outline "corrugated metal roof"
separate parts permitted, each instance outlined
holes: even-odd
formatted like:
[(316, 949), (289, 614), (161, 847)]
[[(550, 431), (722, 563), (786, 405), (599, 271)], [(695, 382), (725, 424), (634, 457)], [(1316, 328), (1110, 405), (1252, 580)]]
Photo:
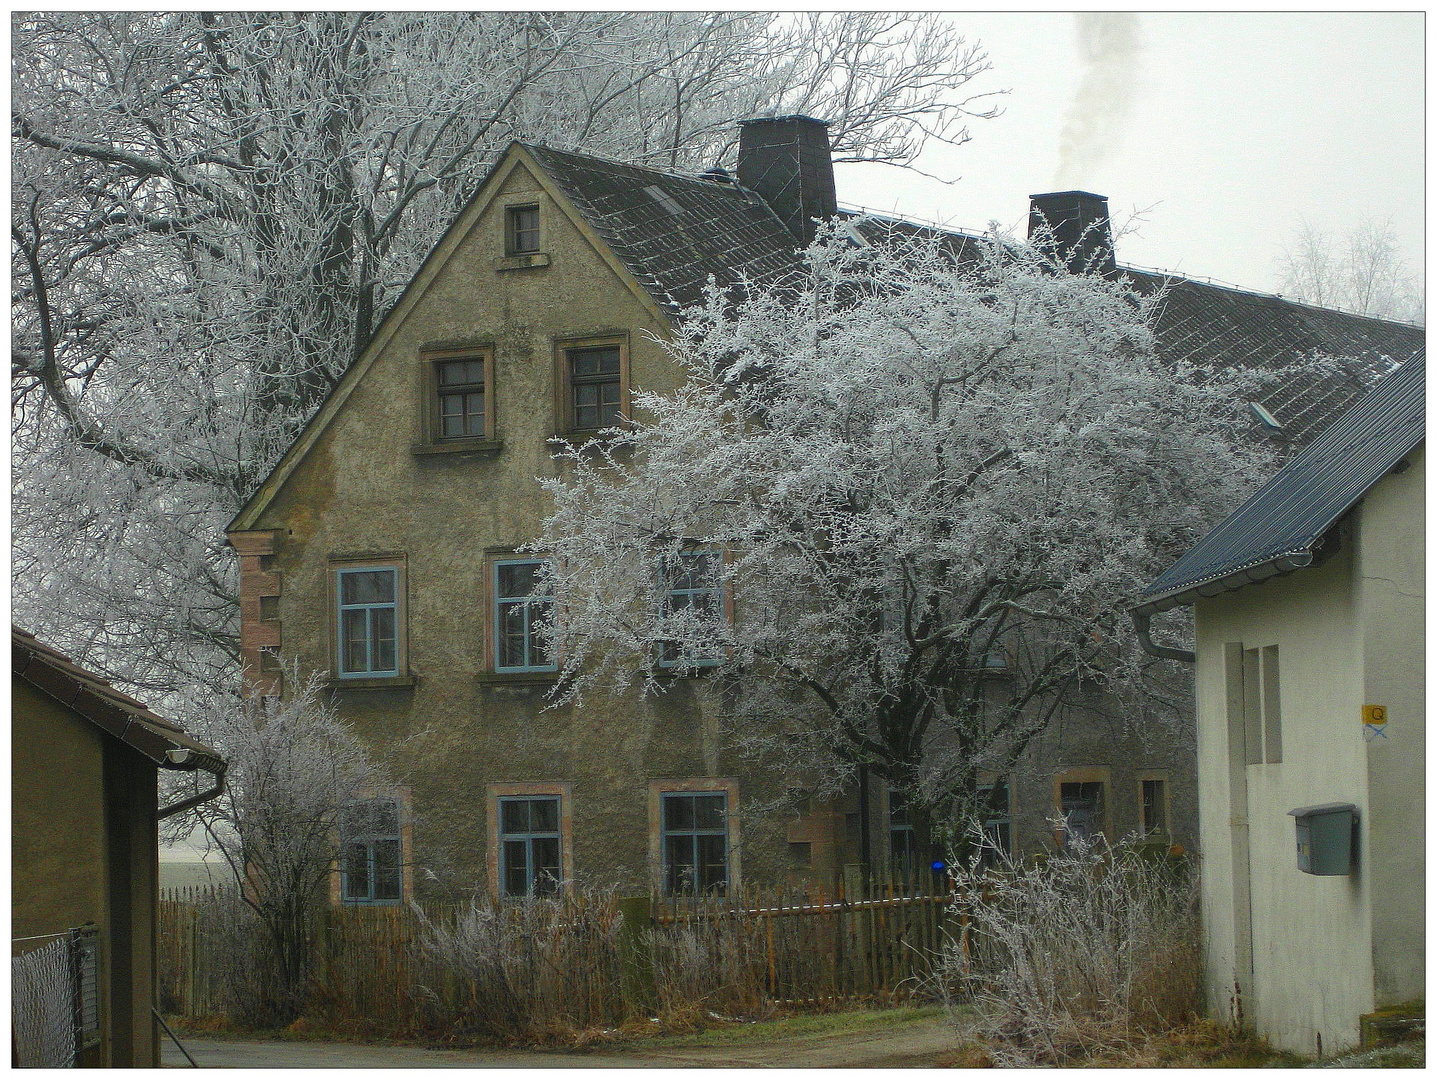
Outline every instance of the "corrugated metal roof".
[[(178, 725), (153, 713), (140, 702), (120, 692), (97, 675), (75, 664), (66, 656), (18, 627), (12, 627), (12, 673), (83, 716), (105, 732), (119, 739), (162, 767), (188, 769), (223, 770), (223, 760), (215, 750), (193, 739)], [(188, 750), (193, 755), (179, 766), (167, 756), (170, 750)]]
[(1134, 611), (1149, 614), (1309, 565), (1324, 534), (1385, 475), (1425, 438), (1425, 350), (1419, 350), (1309, 445), (1295, 459), (1150, 585)]

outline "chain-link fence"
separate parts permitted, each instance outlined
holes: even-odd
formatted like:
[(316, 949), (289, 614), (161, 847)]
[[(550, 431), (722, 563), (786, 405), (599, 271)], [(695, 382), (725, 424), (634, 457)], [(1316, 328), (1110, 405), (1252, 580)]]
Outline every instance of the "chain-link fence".
[(12, 958), (12, 1032), (15, 1060), (20, 1067), (51, 1068), (73, 1067), (78, 1051), (96, 1043), (99, 1035), (98, 988), (98, 935), (94, 926), (85, 926), (57, 935), (49, 942)]

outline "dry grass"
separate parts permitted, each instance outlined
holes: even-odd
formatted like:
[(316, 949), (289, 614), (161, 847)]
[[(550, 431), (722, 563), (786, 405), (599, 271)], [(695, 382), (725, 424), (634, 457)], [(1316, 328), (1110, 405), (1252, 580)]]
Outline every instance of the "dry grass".
[(968, 951), (951, 945), (943, 963), (944, 986), (960, 990), (978, 1009), (980, 1037), (996, 1065), (1022, 1067), (1075, 1064), (1134, 1052), (1155, 1034), (1179, 1029), (1200, 1015), (1200, 944), (1196, 884), (1189, 868), (1150, 856), (1134, 844), (1074, 845), (1045, 860), (1008, 864), (998, 876), (982, 878), (975, 871), (965, 883), (972, 926)]

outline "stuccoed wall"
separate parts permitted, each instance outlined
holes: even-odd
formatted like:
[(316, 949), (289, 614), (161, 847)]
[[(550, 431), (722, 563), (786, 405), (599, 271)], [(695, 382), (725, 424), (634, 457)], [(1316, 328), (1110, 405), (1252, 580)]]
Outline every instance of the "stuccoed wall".
[[(102, 734), (93, 725), (20, 679), (12, 679), (12, 819), (12, 938), (59, 932), (104, 918), (106, 879)], [(24, 943), (21, 952), (38, 944)]]
[[(663, 391), (675, 387), (679, 374), (650, 335), (665, 328), (521, 166), (512, 172), (357, 385), (348, 402), (281, 490), (256, 527), (276, 531), (277, 547), (267, 566), (282, 575), (278, 612), (285, 656), (322, 671), (330, 669), (329, 560), (358, 555), (401, 552), (406, 559), (410, 688), (338, 690), (342, 710), (391, 765), (397, 781), (411, 788), (419, 892), (483, 885), (486, 853), (486, 784), (546, 780), (573, 782), (574, 870), (581, 879), (641, 879), (648, 855), (648, 779), (746, 775), (740, 790), (740, 814), (765, 781), (722, 754), (714, 710), (707, 704), (705, 679), (680, 679), (661, 697), (588, 695), (581, 708), (548, 708), (548, 683), (486, 674), (484, 553), (518, 547), (534, 536), (548, 506), (535, 478), (558, 473), (547, 441), (555, 435), (554, 341), (618, 331), (627, 334), (632, 386)], [(414, 455), (411, 446), (422, 442), (427, 390), (422, 349), (467, 345), (493, 346), (497, 453)], [(501, 270), (505, 200), (539, 203), (548, 266)], [(775, 871), (782, 853), (769, 839), (768, 853), (743, 854), (744, 872)], [(756, 823), (741, 832), (757, 842), (765, 831)]]
[[(331, 668), (330, 560), (401, 554), (406, 568), (410, 686), (336, 690), (342, 710), (392, 766), (397, 783), (411, 788), (417, 886), (421, 893), (483, 885), (488, 873), (486, 784), (545, 781), (573, 783), (573, 868), (582, 880), (617, 878), (637, 884), (649, 876), (649, 778), (738, 777), (743, 874), (749, 880), (807, 879), (828, 884), (857, 856), (856, 801), (813, 809), (819, 818), (798, 823), (790, 810), (757, 814), (803, 778), (766, 775), (725, 752), (706, 679), (679, 679), (660, 697), (588, 695), (581, 708), (548, 709), (546, 681), (487, 674), (485, 555), (518, 547), (535, 535), (548, 505), (535, 478), (558, 474), (548, 442), (560, 429), (555, 400), (555, 341), (611, 334), (627, 336), (632, 388), (671, 391), (682, 378), (655, 338), (667, 332), (664, 318), (521, 163), (492, 182), (493, 198), (471, 209), (438, 248), (437, 273), (420, 272), (350, 394), (247, 534), (262, 541), (249, 580), (279, 594), (261, 624), (259, 599), (242, 600), (248, 642), (280, 640), (282, 657), (322, 671)], [(1025, 851), (1052, 844), (1053, 764), (1108, 767), (1114, 831), (1120, 836), (1135, 828), (1139, 770), (1167, 770), (1174, 838), (1193, 849), (1191, 754), (1179, 743), (1128, 738), (1115, 726), (1074, 723), (1042, 740), (1014, 777), (1014, 842)], [(493, 347), (496, 452), (415, 454), (410, 447), (424, 442), (428, 392), (425, 349)], [(504, 270), (504, 206), (537, 202), (546, 265)], [(875, 783), (870, 817), (875, 864), (881, 866), (886, 853), (886, 799)], [(794, 874), (790, 859), (809, 843), (815, 872)]]
[(1369, 869), (1375, 1004), (1379, 1008), (1423, 996), (1425, 983), (1425, 446), (1409, 456), (1410, 468), (1383, 480), (1361, 505), (1361, 539), (1356, 568), (1356, 602), (1363, 613), (1361, 647), (1366, 704), (1385, 705), (1389, 716), (1384, 734), (1366, 742), (1370, 811), (1365, 831)]
[[(108, 736), (88, 720), (18, 678), (12, 681), (12, 939), (59, 933), (91, 922), (99, 926), (101, 1044), (81, 1053), (80, 1066), (158, 1067), (160, 1054), (150, 1007), (154, 1000), (154, 933), (157, 893), (156, 767), (139, 753)], [(17, 954), (51, 942), (47, 940), (15, 942), (11, 951)]]
[[(1358, 1042), (1358, 1017), (1374, 1008), (1422, 993), (1423, 895), (1421, 823), (1423, 819), (1423, 459), (1420, 452), (1408, 472), (1381, 480), (1343, 527), (1341, 550), (1326, 564), (1207, 600), (1197, 606), (1197, 685), (1204, 906), (1210, 998), (1216, 1011), (1228, 1010), (1234, 983), (1233, 865), (1223, 644), (1240, 640), (1246, 648), (1279, 645), (1283, 723), (1283, 763), (1246, 766), (1249, 805), (1254, 991), (1243, 1004), (1244, 1017), (1276, 1045), (1302, 1053), (1331, 1052)], [(1352, 876), (1313, 876), (1296, 869), (1293, 808), (1331, 802), (1353, 802), (1361, 815), (1358, 867)], [(1387, 739), (1364, 739), (1362, 704), (1386, 704), (1391, 716)]]

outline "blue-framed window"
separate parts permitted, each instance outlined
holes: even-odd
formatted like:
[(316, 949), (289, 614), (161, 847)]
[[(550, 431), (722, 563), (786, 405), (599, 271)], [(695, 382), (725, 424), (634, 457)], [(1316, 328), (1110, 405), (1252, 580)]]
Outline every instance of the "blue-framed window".
[(348, 904), (399, 904), (403, 897), (403, 850), (398, 801), (392, 798), (376, 798), (355, 802), (344, 808), (340, 817), (341, 853), (341, 900)]
[(503, 895), (509, 897), (527, 897), (557, 894), (562, 883), (561, 800), (558, 795), (500, 797), (498, 801), (500, 858), (500, 882)]
[(717, 551), (687, 551), (670, 556), (665, 560), (664, 571), (666, 590), (663, 601), (663, 621), (672, 625), (684, 636), (662, 642), (658, 659), (659, 666), (665, 668), (711, 666), (720, 662), (720, 657), (701, 651), (698, 656), (688, 655), (683, 640), (706, 636), (705, 623), (712, 625), (723, 617), (723, 594), (721, 581), (722, 553)]
[(395, 676), (399, 675), (399, 585), (397, 568), (344, 568), (336, 571), (338, 655), (338, 675), (342, 678)]
[(557, 670), (557, 665), (542, 631), (543, 623), (552, 613), (552, 597), (538, 581), (543, 560), (500, 560), (493, 564), (494, 610), (494, 671), (499, 672), (537, 672)]
[(725, 892), (729, 879), (729, 851), (727, 794), (722, 792), (675, 792), (663, 794), (661, 803), (663, 876), (666, 891), (671, 894), (715, 892)]

